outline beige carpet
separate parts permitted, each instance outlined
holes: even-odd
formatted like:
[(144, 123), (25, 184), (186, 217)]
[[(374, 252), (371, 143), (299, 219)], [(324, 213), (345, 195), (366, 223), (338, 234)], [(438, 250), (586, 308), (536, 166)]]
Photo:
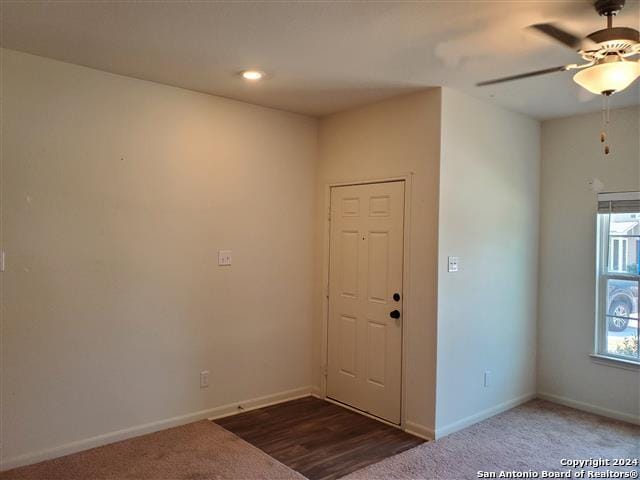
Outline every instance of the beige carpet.
[[(625, 458), (640, 459), (640, 427), (607, 419), (540, 400), (535, 400), (436, 441), (424, 444), (344, 477), (345, 480), (400, 479), (432, 479), (453, 480), (478, 478), (478, 471), (541, 471), (565, 471), (569, 469), (560, 465), (561, 458), (578, 459), (602, 458), (607, 459)], [(599, 467), (600, 472), (607, 469), (620, 471), (620, 467)], [(626, 466), (625, 470), (634, 469)]]
[(305, 479), (301, 475), (280, 463), (238, 437), (211, 422), (205, 420), (120, 442), (2, 473), (0, 479), (11, 480), (153, 480), (276, 479)]

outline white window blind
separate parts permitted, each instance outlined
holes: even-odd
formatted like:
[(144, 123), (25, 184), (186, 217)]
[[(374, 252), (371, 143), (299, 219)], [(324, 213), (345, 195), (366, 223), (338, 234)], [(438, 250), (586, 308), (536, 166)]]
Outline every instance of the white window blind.
[(619, 192), (617, 193), (602, 193), (598, 195), (598, 213), (602, 214), (613, 213), (634, 213), (640, 211), (640, 192)]

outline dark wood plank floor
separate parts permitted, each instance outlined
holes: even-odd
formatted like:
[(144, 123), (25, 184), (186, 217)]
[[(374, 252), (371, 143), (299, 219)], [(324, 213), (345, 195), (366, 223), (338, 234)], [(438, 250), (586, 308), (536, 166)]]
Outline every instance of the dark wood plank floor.
[(334, 479), (423, 443), (425, 441), (403, 431), (331, 403), (312, 397), (287, 402), (216, 420), (217, 424), (239, 436), (281, 462), (312, 480), (323, 480)]

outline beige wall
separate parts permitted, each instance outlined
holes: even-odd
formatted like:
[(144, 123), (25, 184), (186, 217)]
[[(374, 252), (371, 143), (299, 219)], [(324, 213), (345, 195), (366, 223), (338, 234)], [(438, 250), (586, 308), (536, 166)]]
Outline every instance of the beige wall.
[(595, 309), (596, 194), (590, 190), (588, 183), (593, 178), (599, 179), (607, 192), (640, 190), (640, 111), (637, 107), (613, 111), (610, 138), (612, 154), (604, 158), (599, 140), (602, 116), (598, 113), (546, 121), (542, 125), (542, 160), (541, 231), (538, 368), (538, 388), (540, 393), (551, 399), (596, 412), (635, 422), (640, 418), (640, 372), (595, 363), (589, 356), (593, 349)]
[[(316, 120), (309, 118), (106, 73), (2, 49), (2, 228), (3, 247), (7, 252), (7, 270), (2, 276), (2, 460), (5, 466), (49, 456), (224, 411), (250, 399), (279, 399), (321, 388), (325, 198), (328, 183), (411, 176), (409, 275), (405, 352), (406, 426), (424, 435), (445, 435), (535, 394), (538, 237), (541, 242), (538, 382), (544, 394), (628, 415), (639, 415), (638, 373), (593, 364), (589, 358), (593, 331), (593, 196), (585, 184), (598, 176), (609, 190), (639, 189), (638, 109), (623, 110), (614, 114), (613, 156), (604, 162), (597, 151), (598, 114), (543, 123), (542, 209), (539, 213), (540, 129), (538, 122), (445, 88), (424, 90)], [(233, 249), (234, 265), (217, 267), (217, 249)], [(448, 255), (460, 256), (460, 273), (448, 274), (445, 267)], [(199, 389), (199, 371), (211, 370), (210, 388)], [(491, 387), (483, 387), (483, 372), (491, 371)]]
[[(438, 175), (440, 144), (440, 89), (431, 90), (399, 97), (364, 107), (329, 116), (321, 120), (319, 140), (320, 152), (317, 181), (317, 211), (316, 252), (322, 252), (326, 218), (324, 212), (326, 187), (330, 183), (386, 178), (412, 174), (410, 253), (410, 287), (405, 289), (405, 296), (409, 293), (409, 311), (404, 324), (408, 331), (405, 355), (407, 362), (406, 383), (406, 417), (408, 426), (424, 434), (432, 434), (434, 425), (435, 397), (435, 356), (436, 282)], [(322, 282), (323, 258), (319, 253), (316, 257), (316, 272), (313, 373), (313, 383), (319, 390), (321, 361), (323, 287)]]
[[(537, 271), (540, 151), (540, 124), (536, 121), (444, 87), (442, 93), (442, 144), (440, 174), (438, 283), (437, 436), (445, 435), (514, 405), (535, 395)], [(447, 256), (459, 256), (459, 273), (447, 273)], [(490, 387), (484, 388), (484, 371), (491, 371)]]
[[(317, 125), (314, 119), (110, 74), (3, 49), (2, 178), (3, 247), (7, 253), (2, 302), (2, 458), (4, 462), (91, 437), (195, 412), (204, 417), (214, 407), (290, 390), (309, 391), (310, 373), (315, 166), (317, 147)], [(217, 267), (217, 249), (233, 249), (233, 267)], [(199, 389), (199, 371), (210, 369), (210, 388)]]

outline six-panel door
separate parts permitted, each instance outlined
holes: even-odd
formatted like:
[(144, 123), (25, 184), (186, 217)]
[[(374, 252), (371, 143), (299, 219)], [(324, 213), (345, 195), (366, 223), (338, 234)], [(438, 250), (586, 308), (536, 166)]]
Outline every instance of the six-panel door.
[(333, 187), (331, 193), (328, 344), (327, 395), (331, 398), (396, 424), (400, 424), (401, 389), (402, 305), (404, 202), (404, 181)]

